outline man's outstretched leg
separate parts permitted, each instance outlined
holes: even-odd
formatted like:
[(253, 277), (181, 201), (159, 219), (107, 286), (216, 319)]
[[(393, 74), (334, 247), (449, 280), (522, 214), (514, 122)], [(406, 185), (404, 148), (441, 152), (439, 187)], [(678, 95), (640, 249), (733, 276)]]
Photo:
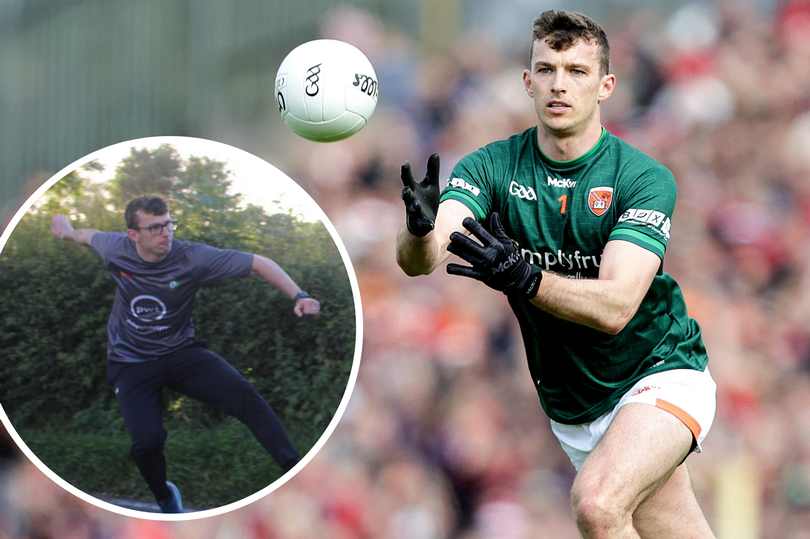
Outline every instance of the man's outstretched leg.
[(693, 441), (693, 435), (689, 428), (672, 413), (648, 404), (629, 403), (619, 410), (603, 438), (585, 461), (575, 481), (572, 491), (572, 506), (576, 522), (583, 537), (587, 539), (651, 539), (655, 537), (709, 539), (714, 537), (701, 511), (694, 498), (683, 461), (690, 451)]
[(173, 355), (171, 366), (171, 381), (168, 387), (197, 400), (215, 406), (244, 423), (285, 473), (296, 464), (300, 456), (273, 410), (251, 383), (247, 380), (232, 366), (219, 356), (203, 347), (197, 347), (184, 350)]

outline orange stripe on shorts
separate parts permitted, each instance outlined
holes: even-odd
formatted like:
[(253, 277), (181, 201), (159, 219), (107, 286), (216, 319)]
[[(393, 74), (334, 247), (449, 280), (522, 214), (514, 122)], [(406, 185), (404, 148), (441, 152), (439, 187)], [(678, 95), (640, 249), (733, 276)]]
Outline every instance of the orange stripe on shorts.
[(702, 429), (697, 421), (692, 416), (682, 409), (662, 399), (658, 398), (656, 401), (656, 407), (666, 411), (672, 414), (682, 421), (689, 429), (692, 433), (695, 440), (697, 440)]

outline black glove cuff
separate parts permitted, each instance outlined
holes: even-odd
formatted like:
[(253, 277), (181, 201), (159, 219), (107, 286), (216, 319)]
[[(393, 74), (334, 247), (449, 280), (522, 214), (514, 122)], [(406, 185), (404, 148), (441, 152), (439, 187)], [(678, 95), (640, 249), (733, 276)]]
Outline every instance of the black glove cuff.
[(414, 236), (421, 237), (425, 236), (433, 230), (433, 226), (430, 224), (419, 224), (414, 227), (410, 224), (410, 219), (406, 219), (406, 226), (409, 232)]
[(530, 272), (528, 278), (521, 289), (520, 293), (525, 299), (530, 300), (535, 298), (539, 289), (542, 279), (542, 271), (534, 267), (530, 267)]

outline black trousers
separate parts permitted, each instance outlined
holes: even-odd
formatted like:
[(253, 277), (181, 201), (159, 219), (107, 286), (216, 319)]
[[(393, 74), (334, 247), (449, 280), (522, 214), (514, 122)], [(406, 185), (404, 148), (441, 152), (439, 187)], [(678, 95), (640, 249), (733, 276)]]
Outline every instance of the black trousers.
[(107, 378), (114, 388), (132, 443), (130, 454), (157, 500), (171, 498), (171, 493), (166, 485), (166, 465), (163, 447), (168, 434), (163, 426), (162, 405), (162, 390), (167, 388), (215, 407), (243, 422), (284, 471), (299, 459), (299, 455), (272, 409), (251, 383), (226, 361), (206, 348), (202, 342), (195, 345), (145, 363), (108, 362)]

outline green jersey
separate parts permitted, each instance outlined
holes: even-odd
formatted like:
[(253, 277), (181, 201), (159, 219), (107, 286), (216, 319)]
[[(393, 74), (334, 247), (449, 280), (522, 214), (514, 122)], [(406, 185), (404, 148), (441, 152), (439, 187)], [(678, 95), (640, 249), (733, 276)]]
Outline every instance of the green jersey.
[[(454, 168), (441, 200), (454, 199), (466, 205), (481, 222), (497, 211), (508, 234), (514, 239), (524, 260), (537, 267), (573, 278), (597, 278), (603, 250), (609, 240), (624, 240), (638, 245), (663, 258), (670, 235), (671, 219), (678, 189), (669, 169), (604, 130), (599, 142), (585, 155), (564, 163), (547, 158), (538, 148), (537, 126), (507, 139), (492, 143), (464, 157)], [(682, 293), (674, 279), (660, 268), (634, 317), (620, 333), (612, 335), (552, 316), (519, 297), (508, 297), (519, 322), (531, 372), (544, 409), (553, 420), (569, 425), (590, 422), (614, 407), (621, 397), (641, 378), (659, 371), (684, 368), (704, 370), (708, 360), (697, 322), (688, 317)]]

